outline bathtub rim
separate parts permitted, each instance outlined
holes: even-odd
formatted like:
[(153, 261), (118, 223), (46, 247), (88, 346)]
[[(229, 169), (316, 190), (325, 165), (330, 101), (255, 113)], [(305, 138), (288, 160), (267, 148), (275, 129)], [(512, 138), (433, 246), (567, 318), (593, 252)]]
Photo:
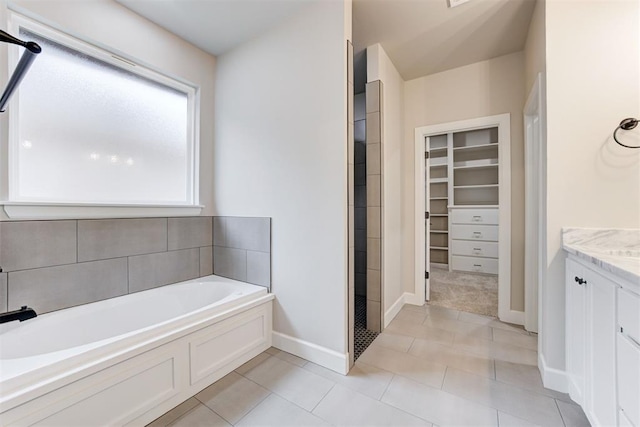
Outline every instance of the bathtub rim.
[(133, 357), (230, 318), (237, 314), (272, 301), (276, 296), (265, 291), (245, 296), (253, 299), (228, 307), (221, 311), (219, 306), (208, 306), (205, 310), (164, 323), (159, 327), (144, 332), (142, 338), (136, 334), (106, 344), (55, 362), (7, 379), (0, 382), (0, 414), (35, 398)]

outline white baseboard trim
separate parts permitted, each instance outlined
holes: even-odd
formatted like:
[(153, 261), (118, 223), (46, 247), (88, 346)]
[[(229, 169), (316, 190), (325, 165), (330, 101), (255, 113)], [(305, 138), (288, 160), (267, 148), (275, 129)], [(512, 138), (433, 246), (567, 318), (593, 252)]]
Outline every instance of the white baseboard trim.
[(423, 306), (426, 302), (423, 298), (414, 293), (410, 293), (406, 292), (403, 296), (404, 296), (404, 303), (407, 304), (415, 305), (419, 306)]
[(274, 331), (272, 333), (272, 345), (276, 348), (295, 355), (344, 375), (348, 374), (349, 368), (349, 353), (343, 354), (319, 345), (281, 333)]
[(405, 293), (400, 296), (384, 314), (384, 328), (386, 328), (399, 312), (405, 303), (406, 297), (409, 293)]
[(499, 319), (503, 322), (519, 325), (524, 325), (525, 321), (525, 312), (521, 311), (510, 310), (505, 313), (499, 314)]
[(538, 361), (538, 367), (541, 373), (544, 387), (553, 390), (564, 393), (568, 393), (568, 385), (565, 371), (548, 367), (543, 354), (539, 352)]

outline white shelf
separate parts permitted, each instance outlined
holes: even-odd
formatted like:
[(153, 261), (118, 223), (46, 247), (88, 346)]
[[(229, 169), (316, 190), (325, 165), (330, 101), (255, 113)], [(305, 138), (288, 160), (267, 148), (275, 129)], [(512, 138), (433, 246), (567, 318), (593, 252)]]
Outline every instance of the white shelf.
[(482, 184), (478, 185), (470, 185), (458, 186), (454, 186), (454, 190), (457, 189), (467, 189), (486, 188), (498, 188), (500, 184)]
[(491, 166), (498, 165), (498, 158), (492, 158), (490, 159), (485, 159), (473, 160), (454, 162), (453, 166), (455, 170), (456, 169), (467, 167)]
[(443, 183), (448, 183), (448, 178), (435, 178), (430, 180), (430, 184)]
[(430, 233), (439, 234), (447, 234), (450, 232), (443, 230), (430, 230)]
[(429, 152), (444, 151), (448, 150), (446, 146), (443, 147), (436, 147), (430, 148)]
[(454, 166), (454, 172), (455, 170), (476, 169), (487, 169), (497, 167), (500, 165), (497, 162), (492, 164), (478, 165), (458, 166)]
[(438, 250), (447, 251), (449, 250), (448, 247), (442, 247), (434, 246), (430, 246), (430, 249), (434, 250)]
[(437, 157), (433, 158), (430, 158), (430, 166), (432, 167), (443, 166), (447, 166), (448, 162), (448, 157)]
[(494, 208), (499, 208), (499, 205), (448, 205), (448, 209), (475, 209)]
[(430, 200), (446, 200), (449, 198), (447, 197), (430, 197)]
[(448, 214), (430, 214), (431, 217), (448, 217)]
[(498, 144), (499, 143), (495, 142), (494, 143), (475, 145), (460, 147), (453, 147), (454, 152), (463, 151), (479, 151), (484, 150), (488, 148), (494, 148), (492, 147), (498, 148)]

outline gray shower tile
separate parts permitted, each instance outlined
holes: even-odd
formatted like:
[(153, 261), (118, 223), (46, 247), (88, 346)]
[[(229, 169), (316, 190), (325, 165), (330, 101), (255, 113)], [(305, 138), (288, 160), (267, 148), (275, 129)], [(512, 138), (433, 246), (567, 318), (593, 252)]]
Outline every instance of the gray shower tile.
[(7, 273), (0, 273), (0, 312), (5, 312), (8, 310), (7, 307)]
[(271, 257), (269, 253), (251, 251), (247, 251), (246, 256), (246, 280), (250, 283), (262, 286), (269, 287), (271, 283)]
[(224, 247), (214, 246), (213, 250), (214, 274), (242, 281), (246, 281), (247, 277), (247, 251), (240, 249), (228, 248)]
[(168, 250), (173, 250), (211, 246), (213, 243), (212, 217), (203, 216), (201, 217), (168, 218)]
[(78, 257), (80, 262), (121, 257), (167, 251), (167, 218), (144, 218), (142, 219), (78, 220)]
[(355, 186), (354, 191), (355, 197), (354, 204), (355, 208), (366, 208), (367, 204), (367, 201), (366, 186)]
[(354, 181), (355, 185), (366, 185), (366, 164), (362, 163), (360, 164), (356, 164), (355, 167), (355, 172)]
[(366, 251), (367, 238), (367, 234), (366, 230), (355, 230), (355, 250), (358, 251)]
[(366, 196), (367, 200), (367, 206), (381, 206), (381, 175), (368, 175), (367, 178)]
[(378, 206), (369, 206), (367, 209), (367, 237), (374, 238), (381, 238), (381, 208)]
[(265, 252), (270, 252), (271, 241), (271, 222), (270, 218), (258, 217), (225, 217), (225, 246), (233, 248)]
[(367, 270), (367, 282), (366, 286), (367, 290), (367, 298), (374, 301), (381, 301), (381, 279), (380, 270)]
[(376, 112), (374, 113), (367, 113), (366, 120), (366, 141), (367, 145), (372, 144), (380, 143), (381, 141), (380, 112)]
[(200, 272), (199, 267), (200, 252), (198, 248), (190, 249), (129, 257), (129, 292), (136, 292), (186, 280), (197, 278)]
[(356, 251), (355, 254), (355, 271), (359, 273), (366, 273), (367, 267), (367, 258), (366, 251)]
[(225, 217), (215, 217), (215, 215), (212, 219), (213, 225), (213, 245), (220, 246), (226, 246), (225, 227)]
[(381, 268), (381, 246), (380, 239), (368, 238), (367, 241), (367, 269), (380, 270)]
[(76, 220), (68, 221), (32, 221), (4, 222), (0, 223), (0, 267), (6, 272), (75, 263), (77, 258), (76, 239)]
[(361, 120), (355, 121), (354, 126), (354, 140), (356, 141), (355, 162), (358, 163), (358, 149), (357, 147), (359, 143), (364, 143), (366, 136), (366, 120)]
[(367, 209), (365, 208), (355, 208), (354, 212), (355, 214), (355, 229), (366, 229), (367, 223)]
[(127, 293), (127, 258), (114, 259), (21, 271), (9, 273), (8, 278), (8, 310), (18, 309), (23, 305), (28, 305), (35, 309), (39, 314), (123, 295)]
[[(354, 148), (355, 155), (354, 157), (354, 161), (356, 165), (359, 164), (365, 164), (366, 162), (366, 144), (363, 142), (356, 142)], [(364, 120), (355, 123), (357, 128), (358, 124), (358, 123), (362, 123), (363, 127), (364, 125)], [(364, 135), (364, 129), (362, 132), (363, 132)]]
[(366, 171), (367, 175), (376, 175), (381, 173), (381, 144), (378, 143), (374, 144), (368, 144), (366, 148), (367, 152), (367, 156)]
[(369, 113), (376, 112), (380, 110), (380, 102), (379, 96), (380, 86), (379, 81), (375, 81), (366, 84), (366, 112)]
[(213, 249), (212, 245), (207, 247), (200, 247), (200, 277), (207, 276), (213, 274)]

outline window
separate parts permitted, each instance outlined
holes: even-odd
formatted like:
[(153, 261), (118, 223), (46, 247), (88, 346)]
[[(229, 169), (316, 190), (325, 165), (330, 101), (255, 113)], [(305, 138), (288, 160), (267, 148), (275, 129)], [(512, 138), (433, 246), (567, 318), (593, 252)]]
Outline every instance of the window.
[[(9, 171), (9, 203), (153, 206), (198, 206), (197, 181), (196, 88), (104, 50), (66, 35), (16, 14), (12, 14), (14, 29), (21, 39), (38, 42), (42, 49), (10, 104)], [(12, 52), (14, 67), (21, 52), (17, 48)]]

